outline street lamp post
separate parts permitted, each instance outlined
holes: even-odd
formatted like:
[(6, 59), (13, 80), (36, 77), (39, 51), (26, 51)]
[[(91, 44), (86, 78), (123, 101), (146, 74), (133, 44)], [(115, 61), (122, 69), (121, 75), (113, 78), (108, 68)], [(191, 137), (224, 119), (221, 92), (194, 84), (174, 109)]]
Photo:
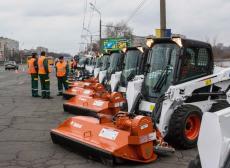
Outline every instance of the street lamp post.
[(99, 24), (99, 35), (100, 41), (99, 39), (100, 47), (101, 49), (101, 45), (102, 33), (102, 25), (101, 16), (101, 12), (96, 8), (94, 4), (90, 3), (89, 3), (92, 9), (96, 11), (99, 15), (100, 19)]

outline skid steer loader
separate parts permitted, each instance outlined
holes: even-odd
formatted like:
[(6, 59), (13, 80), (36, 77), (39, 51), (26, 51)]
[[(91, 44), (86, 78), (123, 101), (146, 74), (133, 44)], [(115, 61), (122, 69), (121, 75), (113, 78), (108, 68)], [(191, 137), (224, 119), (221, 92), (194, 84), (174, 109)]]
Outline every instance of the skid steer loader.
[(189, 165), (189, 168), (229, 168), (230, 166), (230, 108), (225, 108), (225, 109), (212, 113), (208, 112), (204, 114), (202, 119), (201, 128), (198, 141), (198, 145), (199, 155), (197, 155), (195, 160), (191, 161)]
[[(90, 77), (92, 78), (85, 79), (81, 81), (78, 81), (74, 82), (69, 85), (69, 89), (64, 92), (63, 94), (63, 98), (66, 99), (70, 99), (70, 98), (75, 96), (78, 88), (89, 88), (87, 89), (99, 88), (99, 90), (102, 89), (103, 86), (98, 84), (98, 77)], [(94, 73), (99, 74), (101, 69), (103, 71), (107, 69), (109, 65), (109, 55), (103, 55), (102, 57), (98, 58), (97, 59), (96, 64), (96, 68), (94, 69)]]
[(139, 94), (133, 94), (135, 89), (137, 91), (140, 87), (133, 88), (129, 87), (127, 95), (128, 99), (128, 112), (131, 113), (151, 116), (154, 122), (164, 138), (177, 147), (185, 149), (195, 147), (199, 132), (201, 120), (203, 112), (210, 111), (215, 103), (224, 97), (228, 96), (230, 81), (230, 69), (228, 68), (224, 69), (213, 66), (213, 60), (212, 49), (210, 45), (206, 43), (177, 37), (174, 37), (170, 39), (154, 39), (151, 50), (150, 50), (147, 63), (147, 70), (145, 76), (144, 82), (140, 81), (139, 83), (142, 83), (142, 88)]
[[(66, 143), (78, 147), (83, 148), (88, 152), (92, 150), (99, 152), (108, 159), (120, 158), (147, 163), (156, 159), (151, 158), (158, 152), (171, 152), (174, 150), (163, 140), (167, 139), (179, 148), (191, 148), (196, 145), (201, 123), (202, 113), (208, 111), (212, 111), (215, 105), (224, 98), (229, 97), (230, 73), (230, 68), (222, 69), (213, 66), (213, 62), (212, 47), (208, 44), (203, 42), (175, 37), (172, 38), (154, 39), (153, 43), (148, 55), (145, 78), (138, 80), (132, 85), (128, 85), (127, 93), (128, 103), (128, 112), (118, 112), (113, 117), (99, 113), (97, 118), (89, 116), (79, 116), (73, 117), (67, 120), (56, 129), (51, 130), (51, 136), (54, 143)], [(146, 132), (150, 126), (153, 127), (153, 134)], [(136, 120), (145, 117), (144, 122), (136, 122)], [(147, 145), (150, 141), (154, 144), (151, 148)], [(139, 129), (141, 132), (137, 133), (135, 129)], [(147, 158), (140, 151), (148, 156)], [(98, 106), (103, 106), (103, 104), (98, 104)], [(224, 107), (229, 105), (227, 102)]]
[(88, 61), (89, 58), (88, 58), (84, 56), (85, 57), (82, 57), (80, 58), (78, 63), (77, 66), (77, 72), (76, 79), (78, 80), (82, 80), (89, 77), (89, 72), (85, 70), (85, 66), (87, 65)]
[[(124, 49), (124, 56), (123, 62), (118, 63), (123, 66), (123, 70), (115, 68), (118, 65), (114, 65), (115, 62), (112, 53), (111, 58), (111, 65), (109, 69), (105, 79), (106, 80), (105, 85), (107, 91), (100, 89), (93, 89), (82, 89), (83, 90), (78, 89), (77, 96), (73, 97), (68, 101), (63, 104), (64, 111), (73, 113), (79, 115), (98, 115), (94, 113), (104, 113), (108, 114), (113, 115), (119, 111), (121, 106), (125, 103), (125, 98), (120, 94), (113, 91), (117, 91), (121, 93), (125, 93), (128, 83), (134, 83), (135, 79), (138, 75), (140, 79), (144, 77), (141, 74), (143, 69), (144, 61), (146, 60), (144, 50), (142, 47), (132, 47)], [(110, 93), (111, 89), (114, 93)], [(116, 73), (115, 70), (119, 70)], [(100, 106), (99, 104), (104, 104)], [(111, 67), (114, 67), (113, 70)]]
[(89, 72), (90, 76), (93, 76), (93, 72), (95, 67), (96, 61), (96, 57), (90, 56), (88, 56), (88, 62), (85, 67), (85, 69)]

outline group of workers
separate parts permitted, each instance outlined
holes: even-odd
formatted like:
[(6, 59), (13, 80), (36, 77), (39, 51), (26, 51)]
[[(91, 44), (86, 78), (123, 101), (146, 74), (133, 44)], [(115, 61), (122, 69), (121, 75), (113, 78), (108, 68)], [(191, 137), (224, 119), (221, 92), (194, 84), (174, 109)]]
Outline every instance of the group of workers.
[[(28, 60), (28, 72), (31, 76), (31, 81), (32, 97), (41, 97), (44, 99), (50, 99), (54, 98), (50, 96), (50, 82), (49, 73), (51, 72), (51, 68), (46, 57), (46, 54), (43, 50), (39, 58), (37, 57), (37, 53), (32, 53), (32, 58)], [(58, 92), (57, 96), (62, 96), (63, 92), (63, 86), (65, 90), (68, 89), (68, 82), (67, 78), (69, 71), (69, 66), (67, 62), (65, 61), (63, 56), (60, 56), (57, 62), (55, 62), (56, 75), (58, 83)], [(39, 95), (38, 90), (38, 78), (40, 78), (41, 88), (41, 96)], [(72, 69), (74, 65), (73, 64), (73, 60), (71, 60), (71, 65), (70, 69)]]

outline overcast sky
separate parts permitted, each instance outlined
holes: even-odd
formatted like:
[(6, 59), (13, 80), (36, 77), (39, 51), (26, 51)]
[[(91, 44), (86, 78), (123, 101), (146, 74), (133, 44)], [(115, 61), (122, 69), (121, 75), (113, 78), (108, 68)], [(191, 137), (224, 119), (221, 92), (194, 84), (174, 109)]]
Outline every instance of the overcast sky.
[[(63, 52), (74, 54), (78, 52), (80, 46), (82, 29), (84, 14), (84, 8), (86, 0), (0, 0), (0, 36), (8, 37), (18, 40), (20, 43), (20, 48), (34, 48), (38, 46), (43, 46), (48, 47), (50, 51)], [(166, 0), (167, 4), (167, 27), (172, 29), (172, 33), (178, 33), (183, 34), (190, 38), (206, 41), (208, 39), (212, 42), (215, 37), (217, 42), (225, 43), (225, 45), (230, 45), (230, 0)], [(110, 22), (126, 21), (127, 19), (142, 0), (87, 0), (87, 5), (89, 2), (96, 3), (97, 8), (101, 11), (103, 24)], [(159, 0), (147, 0), (144, 5), (132, 19), (128, 24), (134, 29), (134, 33), (141, 36), (153, 34), (155, 28), (159, 28)], [(85, 27), (89, 28), (93, 34), (98, 35), (99, 27), (99, 17), (97, 13), (93, 13), (88, 4), (85, 19)], [(87, 42), (84, 38), (82, 42)], [(97, 35), (93, 38), (96, 39)], [(87, 32), (82, 33), (87, 34)]]

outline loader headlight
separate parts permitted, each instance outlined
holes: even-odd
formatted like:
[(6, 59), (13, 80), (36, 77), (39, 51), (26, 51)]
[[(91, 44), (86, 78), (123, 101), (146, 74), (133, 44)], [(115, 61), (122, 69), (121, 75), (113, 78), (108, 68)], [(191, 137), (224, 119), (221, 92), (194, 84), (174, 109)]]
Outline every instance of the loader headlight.
[(143, 47), (137, 47), (137, 49), (143, 53), (144, 53)]
[(146, 41), (146, 45), (150, 48), (154, 42), (155, 41), (151, 38), (147, 38)]
[(126, 53), (127, 49), (128, 48), (123, 48), (122, 51), (124, 53)]
[(173, 41), (178, 45), (181, 47), (183, 46), (182, 43), (182, 42), (181, 38), (177, 37), (176, 38), (172, 38), (172, 42)]

